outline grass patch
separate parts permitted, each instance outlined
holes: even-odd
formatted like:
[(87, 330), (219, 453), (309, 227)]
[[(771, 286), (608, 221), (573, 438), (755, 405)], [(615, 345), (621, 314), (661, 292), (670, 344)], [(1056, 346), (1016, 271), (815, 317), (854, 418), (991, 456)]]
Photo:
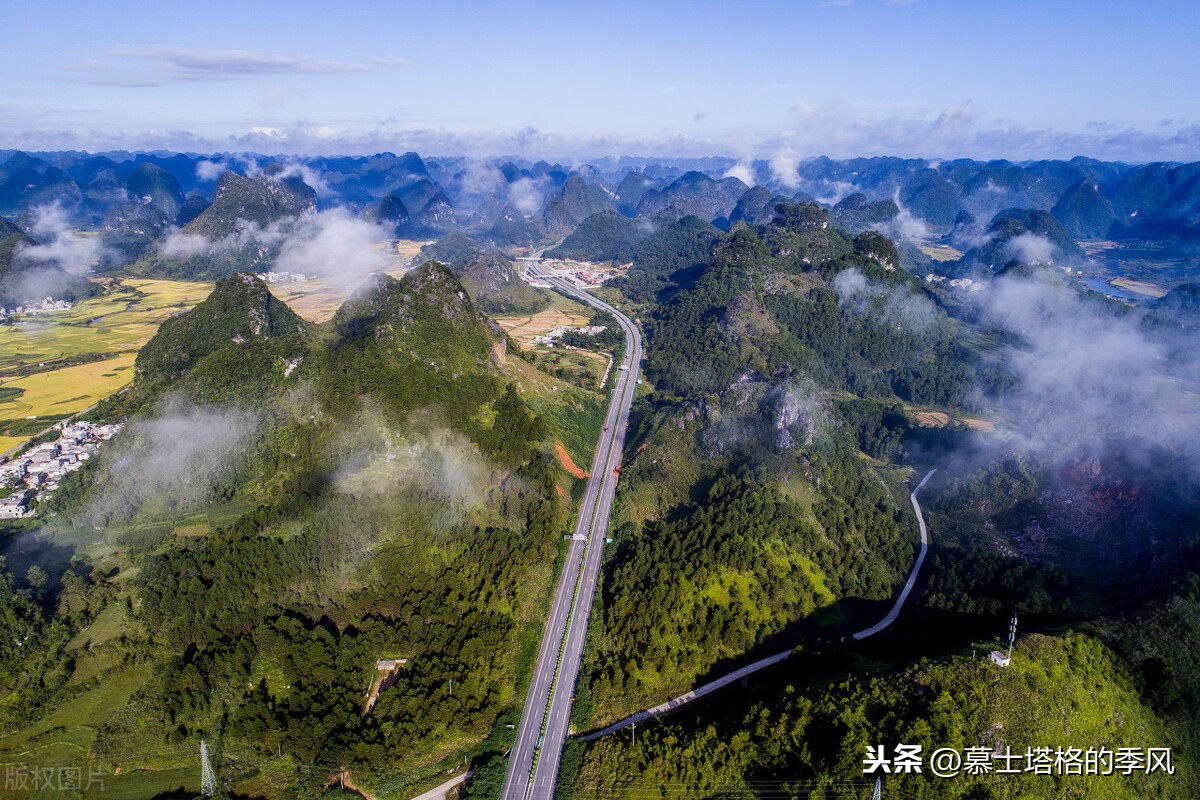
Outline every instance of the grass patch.
[(104, 790), (98, 795), (107, 800), (142, 800), (178, 792), (183, 796), (196, 796), (200, 791), (200, 768), (196, 766), (167, 770), (133, 770), (116, 775), (110, 775), (104, 778)]
[(919, 246), (921, 252), (938, 262), (952, 261), (960, 259), (963, 253), (951, 247), (942, 245), (940, 246)]
[(150, 675), (149, 668), (135, 667), (109, 676), (96, 687), (75, 698), (54, 707), (47, 716), (0, 741), (0, 762), (13, 763), (42, 763), (43, 749), (49, 743), (66, 741), (79, 746), (91, 742), (96, 729), (108, 721), (111, 715), (128, 705), (131, 697)]
[(84, 647), (97, 647), (121, 635), (124, 629), (127, 619), (127, 610), (125, 598), (118, 598), (109, 603), (96, 617), (92, 624), (77, 634), (68, 645), (68, 650), (78, 649)]

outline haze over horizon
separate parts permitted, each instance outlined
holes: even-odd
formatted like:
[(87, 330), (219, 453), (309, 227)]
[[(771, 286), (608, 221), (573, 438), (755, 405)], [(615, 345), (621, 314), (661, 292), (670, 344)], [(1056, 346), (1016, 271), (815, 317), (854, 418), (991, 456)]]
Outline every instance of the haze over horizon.
[(169, 18), (128, 0), (99, 6), (73, 2), (11, 8), (0, 63), (11, 78), (0, 111), (0, 147), (42, 150), (158, 149), (323, 154), (416, 150), (422, 153), (570, 158), (630, 155), (756, 158), (887, 155), (936, 158), (1067, 158), (1077, 155), (1132, 161), (1200, 159), (1200, 102), (1188, 85), (1200, 59), (1189, 38), (1200, 20), (1198, 7), (1177, 1), (1138, 5), (1111, 2), (1042, 4), (1022, 0), (995, 7), (942, 0), (849, 0), (759, 3), (750, 9), (712, 3), (609, 3), (581, 8), (538, 2), (500, 8), (461, 3), (388, 5), (362, 0), (333, 11), (308, 1), (282, 12), (222, 0)]

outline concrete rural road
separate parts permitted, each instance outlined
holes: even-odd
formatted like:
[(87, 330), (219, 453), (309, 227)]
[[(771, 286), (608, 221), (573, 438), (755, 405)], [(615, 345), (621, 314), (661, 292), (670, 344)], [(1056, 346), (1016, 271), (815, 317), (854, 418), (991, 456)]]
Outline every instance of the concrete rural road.
[(552, 603), (502, 789), (501, 800), (549, 800), (553, 796), (562, 750), (568, 733), (573, 693), (579, 670), (608, 524), (624, 447), (624, 439), (642, 355), (641, 336), (634, 324), (614, 307), (578, 289), (564, 280), (544, 278), (558, 290), (614, 315), (626, 335), (626, 359), (621, 363), (629, 369), (617, 369), (612, 398), (604, 423), (563, 570)]
[(921, 509), (917, 500), (917, 494), (937, 469), (928, 472), (909, 496), (918, 521), (920, 534), (920, 549), (914, 566), (899, 596), (888, 614), (876, 624), (852, 635), (856, 641), (874, 635), (891, 625), (898, 616), (916, 581), (928, 549), (928, 533)]
[[(724, 687), (742, 678), (787, 659), (793, 653), (790, 649), (747, 665), (657, 706), (638, 712), (611, 725), (583, 737), (586, 742), (597, 739), (672, 710)], [(876, 634), (892, 624), (898, 616), (916, 581), (928, 550), (928, 532), (916, 495), (937, 469), (928, 472), (910, 495), (911, 501), (918, 521), (920, 533), (920, 548), (918, 556), (902, 591), (888, 614), (877, 623), (851, 636), (857, 640)]]
[(473, 775), (473, 771), (468, 771), (448, 780), (448, 781), (415, 797), (411, 800), (444, 800), (448, 792), (456, 786), (470, 779)]

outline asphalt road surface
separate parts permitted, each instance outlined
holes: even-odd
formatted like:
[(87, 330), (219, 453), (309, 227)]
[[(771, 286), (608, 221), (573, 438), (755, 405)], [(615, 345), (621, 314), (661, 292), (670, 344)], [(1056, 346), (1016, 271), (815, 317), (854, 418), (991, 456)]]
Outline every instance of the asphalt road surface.
[(620, 311), (563, 280), (546, 278), (555, 288), (590, 305), (612, 313), (626, 335), (626, 358), (616, 367), (612, 399), (604, 423), (563, 570), (552, 603), (502, 789), (501, 800), (549, 800), (553, 795), (563, 747), (568, 733), (572, 701), (586, 636), (588, 620), (599, 575), (599, 568), (624, 447), (624, 440), (642, 354), (641, 336), (634, 324)]

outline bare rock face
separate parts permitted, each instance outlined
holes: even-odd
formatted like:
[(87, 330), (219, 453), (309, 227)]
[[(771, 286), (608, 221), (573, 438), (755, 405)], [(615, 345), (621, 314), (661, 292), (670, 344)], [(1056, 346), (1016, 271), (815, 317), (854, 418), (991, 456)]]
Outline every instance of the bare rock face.
[(783, 377), (768, 381), (757, 373), (748, 370), (713, 402), (707, 402), (693, 412), (694, 418), (703, 419), (698, 435), (701, 446), (708, 458), (716, 457), (748, 448), (761, 448), (777, 452), (784, 452), (813, 446), (826, 416), (824, 401), (818, 388), (805, 378)]

